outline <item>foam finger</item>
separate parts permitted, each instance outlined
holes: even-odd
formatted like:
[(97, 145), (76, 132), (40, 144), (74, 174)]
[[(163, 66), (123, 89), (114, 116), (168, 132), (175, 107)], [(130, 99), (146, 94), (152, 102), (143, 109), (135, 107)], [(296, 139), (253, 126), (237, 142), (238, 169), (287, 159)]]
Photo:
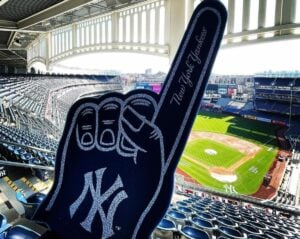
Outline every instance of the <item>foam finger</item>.
[[(224, 30), (227, 16), (224, 6), (218, 1), (204, 1), (196, 8), (192, 17), (170, 70), (161, 93), (157, 112), (155, 116), (155, 124), (162, 130), (164, 137), (164, 142), (167, 158), (166, 167), (168, 167), (175, 154), (181, 154), (199, 107), (211, 70), (216, 54), (220, 45)], [(174, 168), (181, 155), (177, 155), (177, 160), (174, 161)]]

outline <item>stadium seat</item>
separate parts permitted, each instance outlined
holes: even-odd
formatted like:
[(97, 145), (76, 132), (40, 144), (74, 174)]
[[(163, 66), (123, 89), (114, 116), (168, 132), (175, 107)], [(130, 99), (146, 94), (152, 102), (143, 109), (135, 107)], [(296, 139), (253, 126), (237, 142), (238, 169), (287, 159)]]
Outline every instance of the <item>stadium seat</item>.
[(242, 217), (236, 216), (230, 216), (230, 219), (234, 222), (239, 224), (240, 225), (246, 223), (246, 222)]
[(238, 226), (237, 223), (236, 223), (232, 221), (228, 218), (219, 218), (221, 217), (217, 218), (217, 221), (220, 227), (223, 226), (234, 228)]
[(228, 227), (224, 226), (220, 226), (219, 228), (219, 232), (220, 232), (222, 236), (228, 237), (234, 239), (239, 239), (246, 238), (241, 232), (235, 229)]
[(192, 218), (191, 222), (194, 227), (201, 229), (205, 231), (209, 234), (210, 238), (213, 236), (215, 228), (216, 229), (218, 228), (214, 226), (212, 222), (199, 218), (195, 217), (193, 218)]
[(209, 213), (203, 212), (201, 213), (197, 213), (197, 216), (208, 221), (212, 222), (216, 220), (216, 217), (213, 216)]
[(269, 239), (285, 239), (285, 237), (277, 233), (271, 231), (267, 231), (269, 232), (264, 233), (265, 237)]
[(248, 235), (251, 234), (258, 235), (262, 234), (262, 231), (255, 227), (247, 224), (243, 225), (240, 225), (239, 227), (242, 231)]
[(251, 225), (253, 225), (257, 227), (257, 228), (261, 228), (261, 229), (265, 230), (269, 228), (275, 228), (279, 227), (273, 222), (269, 221), (261, 221), (261, 223), (252, 222)]
[(185, 215), (182, 213), (178, 212), (174, 210), (172, 210), (167, 212), (166, 217), (171, 220), (175, 223), (177, 229), (179, 229), (185, 226), (186, 224), (187, 219)]
[(16, 195), (17, 200), (23, 204), (25, 211), (25, 218), (30, 219), (32, 218), (38, 207), (44, 199), (45, 199), (46, 195), (42, 193), (35, 193), (30, 196), (27, 198), (25, 198), (23, 194), (19, 192)]
[(293, 235), (290, 233), (290, 232), (283, 228), (272, 228), (270, 231), (278, 234), (283, 236), (284, 237), (289, 237)]
[(250, 234), (246, 237), (248, 237), (248, 239), (265, 239), (266, 237), (264, 234), (260, 235), (254, 234)]
[(188, 218), (192, 215), (193, 211), (193, 210), (187, 207), (181, 206), (179, 206), (178, 209), (178, 211), (182, 213)]
[(190, 226), (184, 226), (180, 231), (180, 235), (181, 233), (180, 239), (208, 239), (210, 238), (208, 234), (204, 231)]
[(188, 203), (181, 201), (176, 202), (177, 205), (183, 207), (188, 207), (189, 206)]
[(170, 220), (163, 218), (160, 222), (159, 224), (153, 233), (152, 238), (153, 239), (173, 239), (173, 235), (176, 230), (177, 230), (176, 227), (175, 223)]
[(6, 217), (2, 214), (0, 214), (0, 235), (10, 227), (10, 224), (8, 224)]
[(7, 232), (5, 238), (6, 239), (39, 239), (40, 237), (41, 236), (37, 233), (33, 231), (28, 228), (27, 228), (23, 226), (18, 225), (11, 227)]

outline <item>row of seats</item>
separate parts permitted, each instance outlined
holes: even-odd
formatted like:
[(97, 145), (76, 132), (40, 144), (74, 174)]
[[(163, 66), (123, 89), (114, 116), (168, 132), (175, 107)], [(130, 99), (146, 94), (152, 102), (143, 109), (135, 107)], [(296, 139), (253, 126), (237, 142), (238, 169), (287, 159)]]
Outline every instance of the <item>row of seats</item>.
[(276, 215), (268, 213), (265, 208), (245, 207), (238, 205), (234, 205), (223, 200), (215, 200), (210, 197), (205, 196), (203, 197), (194, 196), (178, 201), (170, 206), (164, 218), (153, 233), (153, 239), (190, 238), (188, 239), (225, 238), (269, 238), (276, 239), (295, 238), (300, 238), (300, 225), (297, 218), (287, 217), (280, 214)]
[[(201, 194), (205, 196), (188, 196), (185, 200), (180, 200), (170, 205), (166, 214), (152, 234), (152, 239), (245, 239), (300, 239), (300, 228), (299, 219), (297, 216), (265, 207), (256, 207), (248, 205), (246, 206), (234, 204), (222, 198), (206, 194)], [(38, 206), (44, 200), (45, 195), (37, 193), (25, 199), (20, 192), (17, 196), (18, 200), (24, 205), (26, 217), (31, 218)], [(15, 226), (14, 231), (18, 229)], [(35, 236), (30, 238), (39, 238)]]
[(3, 140), (8, 140), (14, 143), (18, 143), (18, 144), (30, 146), (40, 148), (51, 151), (56, 151), (58, 145), (58, 141), (52, 138), (50, 138), (45, 135), (40, 134), (27, 131), (28, 130), (18, 129), (16, 128), (3, 125), (0, 125), (0, 136), (1, 136)]
[[(33, 134), (23, 130), (19, 130), (15, 128), (0, 125), (0, 140), (3, 140), (0, 144), (0, 152), (1, 156), (10, 161), (31, 165), (44, 166), (48, 166), (55, 167), (55, 154), (57, 146), (57, 141), (48, 138), (44, 136), (38, 135)], [(41, 169), (33, 169), (33, 173), (41, 180), (45, 181), (49, 179), (49, 174), (47, 170)], [(50, 150), (47, 152), (43, 150)], [(37, 149), (41, 148), (42, 150)]]
[[(98, 92), (110, 90), (121, 90), (121, 85), (118, 78), (99, 76), (98, 77), (92, 76), (79, 77), (67, 76), (60, 76), (56, 77), (48, 76), (27, 76), (25, 75), (16, 77), (14, 76), (0, 77), (1, 86), (0, 93), (0, 116), (5, 123), (9, 125), (20, 125), (21, 127), (28, 128), (39, 131), (46, 131), (45, 134), (50, 134), (57, 138), (59, 138), (62, 132), (66, 115), (71, 104), (83, 94), (91, 92)], [(40, 120), (45, 121), (46, 126), (44, 126), (39, 122)], [(60, 107), (61, 104), (65, 107)]]
[(289, 114), (291, 113), (293, 115), (300, 115), (300, 104), (292, 104), (291, 110), (290, 108), (290, 104), (281, 102), (261, 99), (255, 99), (255, 107), (257, 110), (261, 110), (269, 112), (275, 112), (288, 115)]
[(265, 86), (271, 86), (286, 87), (290, 87), (291, 85), (295, 86), (300, 84), (300, 79), (298, 78), (284, 78), (260, 77), (255, 77), (255, 83), (256, 85)]

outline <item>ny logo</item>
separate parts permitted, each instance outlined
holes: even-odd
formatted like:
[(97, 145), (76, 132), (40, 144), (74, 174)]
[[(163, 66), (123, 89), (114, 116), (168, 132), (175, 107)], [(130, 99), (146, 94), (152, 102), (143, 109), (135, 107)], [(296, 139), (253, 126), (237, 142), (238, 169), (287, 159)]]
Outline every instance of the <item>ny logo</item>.
[(102, 185), (103, 175), (106, 169), (107, 168), (102, 168), (95, 171), (96, 179), (96, 188), (94, 188), (93, 179), (93, 172), (87, 172), (84, 176), (85, 183), (82, 192), (75, 202), (70, 206), (70, 214), (72, 218), (81, 205), (85, 199), (89, 191), (90, 191), (93, 201), (92, 205), (86, 218), (80, 224), (86, 231), (91, 232), (91, 227), (97, 212), (99, 213), (102, 223), (102, 236), (101, 238), (105, 239), (110, 237), (114, 235), (113, 226), (113, 222), (114, 216), (119, 205), (124, 200), (128, 197), (125, 191), (123, 190), (116, 194), (110, 204), (106, 214), (105, 213), (102, 204), (112, 196), (118, 189), (123, 188), (123, 184), (119, 174), (112, 186), (102, 193), (101, 187)]

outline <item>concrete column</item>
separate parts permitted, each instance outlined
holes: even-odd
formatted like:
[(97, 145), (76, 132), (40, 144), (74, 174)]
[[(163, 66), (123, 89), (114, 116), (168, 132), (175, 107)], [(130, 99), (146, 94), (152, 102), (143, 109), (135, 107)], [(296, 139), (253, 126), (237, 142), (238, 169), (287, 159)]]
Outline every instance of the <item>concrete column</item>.
[(74, 52), (76, 49), (78, 45), (77, 44), (77, 24), (73, 24), (72, 27), (72, 33), (71, 31), (72, 37), (72, 49), (74, 55)]
[(228, 12), (227, 29), (227, 33), (230, 34), (234, 32), (234, 24), (235, 8), (235, 0), (228, 0)]
[[(282, 24), (289, 24), (294, 23), (296, 14), (296, 0), (283, 0), (282, 17)], [(289, 34), (293, 34), (293, 29), (289, 30), (285, 30), (281, 31), (281, 35)]]
[(111, 19), (112, 35), (112, 43), (114, 43), (118, 42), (119, 24), (119, 16), (117, 12), (113, 12), (111, 15)]
[(133, 43), (134, 41), (134, 12), (130, 14), (130, 42)]
[(46, 47), (45, 51), (46, 49), (46, 54), (45, 58), (47, 59), (45, 59), (46, 65), (46, 71), (48, 71), (50, 60), (51, 55), (52, 47), (51, 43), (52, 33), (47, 33), (46, 36), (45, 41)]
[(258, 28), (264, 28), (266, 23), (266, 0), (259, 0), (259, 6), (258, 21)]
[(89, 45), (92, 45), (92, 27), (91, 27), (93, 23), (90, 21), (88, 27), (87, 27), (89, 34)]
[(160, 30), (159, 32), (160, 26), (160, 7), (156, 7), (155, 10), (155, 44), (158, 44), (159, 42), (159, 34)]
[(275, 25), (281, 25), (282, 21), (282, 14), (283, 4), (283, 0), (276, 0), (275, 16)]
[(52, 55), (52, 33), (48, 33), (46, 36), (46, 40), (47, 38), (46, 43), (46, 62), (48, 62)]
[(184, 33), (185, 27), (185, 0), (169, 0), (167, 1), (166, 2), (166, 12), (165, 17), (166, 15), (165, 25), (166, 35), (165, 39), (167, 44), (169, 44), (169, 57), (170, 63), (172, 62), (174, 58)]
[(109, 25), (107, 19), (105, 22), (105, 42), (107, 45), (109, 37), (108, 36), (109, 31), (108, 30)]
[(142, 26), (142, 11), (138, 11), (138, 27), (137, 38), (137, 42), (140, 43), (141, 43)]
[[(242, 23), (242, 31), (247, 31), (249, 30), (250, 22), (250, 0), (244, 0), (243, 4), (243, 8)], [(248, 39), (247, 35), (246, 37), (244, 37), (241, 39), (246, 41)]]
[(64, 33), (63, 41), (64, 47), (64, 51), (67, 51), (67, 43), (66, 38), (67, 40), (66, 36), (68, 33), (66, 30)]
[(152, 9), (146, 9), (146, 43), (149, 44), (150, 40), (150, 18), (151, 20), (150, 15), (150, 10)]
[(194, 0), (186, 0), (186, 8), (185, 15), (186, 13), (185, 20), (185, 26), (187, 26), (192, 15), (194, 10)]
[(127, 15), (123, 14), (123, 42), (126, 42), (126, 35), (127, 37), (126, 30), (127, 30), (126, 27), (126, 19)]
[(243, 15), (242, 22), (243, 20), (242, 25), (242, 31), (246, 31), (249, 30), (250, 20), (249, 22), (250, 18), (250, 0), (244, 0), (243, 5)]
[(283, 0), (282, 18), (282, 22), (283, 24), (287, 24), (294, 23), (296, 14), (296, 0)]

